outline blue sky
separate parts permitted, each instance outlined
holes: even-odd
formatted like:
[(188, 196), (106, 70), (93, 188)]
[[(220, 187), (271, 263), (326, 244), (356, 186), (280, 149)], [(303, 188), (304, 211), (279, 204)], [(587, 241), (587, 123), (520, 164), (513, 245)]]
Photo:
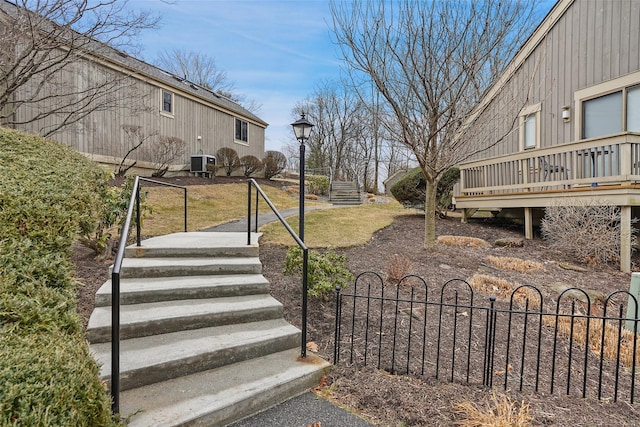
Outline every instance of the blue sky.
[(266, 133), (265, 149), (280, 150), (283, 144), (295, 141), (290, 124), (295, 119), (291, 114), (294, 105), (311, 94), (320, 81), (339, 78), (340, 64), (329, 30), (330, 14), (328, 1), (238, 0), (175, 0), (164, 2), (157, 0), (130, 0), (131, 8), (151, 10), (159, 14), (162, 20), (161, 29), (144, 32), (139, 41), (141, 48), (140, 58), (153, 63), (159, 51), (177, 49), (204, 53), (214, 58), (219, 69), (225, 71), (229, 80), (235, 82), (235, 91), (257, 101), (262, 107), (258, 115), (269, 124)]
[[(318, 84), (326, 80), (338, 80), (340, 73), (339, 48), (333, 43), (330, 28), (331, 19), (328, 0), (130, 0), (130, 6), (135, 9), (146, 9), (159, 14), (162, 20), (161, 29), (144, 32), (139, 41), (141, 48), (140, 58), (152, 63), (160, 51), (177, 49), (203, 53), (214, 58), (219, 69), (225, 71), (229, 80), (235, 83), (235, 91), (261, 104), (262, 108), (258, 115), (269, 124), (266, 133), (265, 150), (280, 150), (284, 144), (295, 142), (290, 125), (297, 118), (292, 116), (291, 112), (296, 103), (311, 95)], [(555, 3), (555, 0), (539, 0), (538, 12), (540, 20)]]

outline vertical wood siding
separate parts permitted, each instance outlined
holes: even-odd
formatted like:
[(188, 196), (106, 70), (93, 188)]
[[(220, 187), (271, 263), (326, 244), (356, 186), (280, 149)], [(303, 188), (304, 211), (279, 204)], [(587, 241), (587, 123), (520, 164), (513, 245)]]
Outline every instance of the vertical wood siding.
[[(79, 121), (52, 135), (51, 138), (63, 143), (81, 152), (86, 153), (122, 158), (135, 142), (126, 137), (123, 126), (139, 126), (143, 134), (178, 138), (186, 143), (184, 153), (175, 164), (187, 164), (191, 155), (201, 153), (214, 155), (221, 147), (230, 147), (236, 150), (240, 156), (251, 154), (259, 158), (263, 158), (265, 130), (263, 127), (249, 122), (249, 142), (245, 145), (234, 142), (235, 115), (221, 111), (174, 92), (173, 118), (160, 114), (162, 89), (158, 86), (138, 79), (129, 79), (117, 93), (117, 102), (115, 107), (105, 111), (95, 111)], [(94, 79), (99, 79), (115, 71), (93, 61), (83, 60), (75, 63), (62, 72), (50, 86), (52, 90), (58, 91), (67, 84), (77, 88), (85, 87)], [(39, 104), (21, 107), (16, 113), (19, 120), (28, 120), (40, 111), (50, 111), (56, 101), (46, 101)], [(53, 126), (60, 120), (60, 116), (53, 115), (19, 127), (27, 132), (40, 133)], [(135, 160), (151, 160), (152, 156), (148, 149), (135, 151), (128, 158)], [(133, 105), (130, 94), (137, 93), (138, 105)], [(31, 87), (23, 87), (21, 96), (29, 92)]]
[[(573, 122), (579, 112), (574, 111), (573, 100), (574, 92), (640, 70), (640, 0), (576, 0), (557, 22), (478, 118), (467, 135), (482, 135), (485, 146), (491, 146), (499, 136), (508, 133), (510, 125), (523, 107), (540, 103), (540, 148), (548, 147), (573, 141), (580, 137), (575, 134)], [(519, 151), (518, 121), (505, 140), (471, 158), (477, 159), (505, 155)], [(571, 123), (565, 123), (561, 117), (563, 106), (571, 106)], [(530, 90), (530, 98), (526, 95)]]

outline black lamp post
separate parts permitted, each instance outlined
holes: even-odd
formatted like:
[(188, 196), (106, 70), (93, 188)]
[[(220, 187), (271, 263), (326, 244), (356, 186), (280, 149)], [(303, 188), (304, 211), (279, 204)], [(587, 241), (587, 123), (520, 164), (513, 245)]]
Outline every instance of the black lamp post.
[(314, 125), (307, 120), (303, 112), (300, 119), (291, 124), (294, 130), (295, 136), (300, 143), (300, 165), (299, 214), (299, 237), (304, 243), (304, 208), (305, 168), (305, 141), (309, 139), (311, 130)]

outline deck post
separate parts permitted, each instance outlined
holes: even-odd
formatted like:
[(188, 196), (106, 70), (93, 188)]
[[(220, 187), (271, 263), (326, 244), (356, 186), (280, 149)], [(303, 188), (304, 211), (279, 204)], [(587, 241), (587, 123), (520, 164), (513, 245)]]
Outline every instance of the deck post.
[(627, 273), (631, 271), (631, 206), (621, 206), (620, 250), (620, 271)]
[(524, 207), (524, 219), (525, 235), (525, 239), (530, 240), (534, 239), (533, 238), (533, 227), (532, 212), (532, 208), (528, 207)]

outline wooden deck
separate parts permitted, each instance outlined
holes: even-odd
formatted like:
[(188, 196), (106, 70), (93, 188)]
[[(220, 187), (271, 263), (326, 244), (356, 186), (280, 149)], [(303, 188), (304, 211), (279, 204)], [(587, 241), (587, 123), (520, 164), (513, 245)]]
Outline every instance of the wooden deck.
[(620, 206), (623, 220), (623, 234), (621, 256), (621, 270), (630, 271), (630, 247), (631, 207), (640, 205), (640, 134), (624, 133), (609, 137), (584, 140), (542, 149), (534, 149), (503, 156), (468, 162), (460, 165), (460, 182), (455, 191), (456, 207), (463, 209), (463, 219), (476, 209), (495, 210), (506, 208), (524, 208), (525, 236), (532, 239), (532, 209), (561, 204), (598, 204)]

